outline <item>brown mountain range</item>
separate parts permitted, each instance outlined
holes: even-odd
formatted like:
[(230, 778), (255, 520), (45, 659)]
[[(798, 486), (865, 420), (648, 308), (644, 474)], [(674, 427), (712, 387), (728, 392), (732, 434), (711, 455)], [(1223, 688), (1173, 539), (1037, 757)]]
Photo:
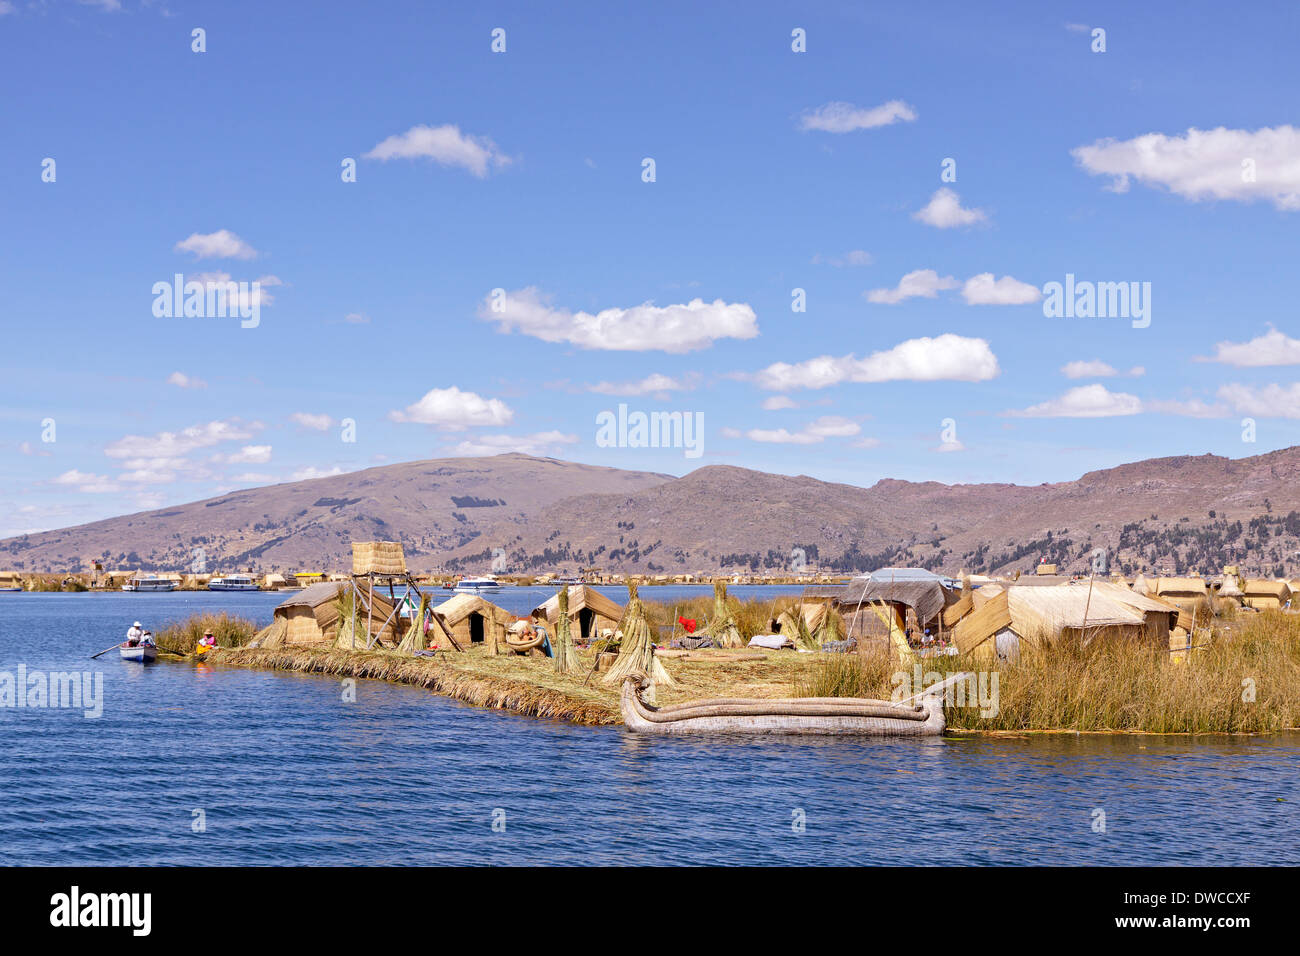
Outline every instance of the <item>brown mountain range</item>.
[(680, 478), (515, 455), (403, 463), (338, 476), (240, 491), (206, 501), (0, 541), (0, 565), (22, 570), (73, 570), (99, 559), (108, 567), (185, 570), (200, 547), (211, 570), (347, 569), (350, 540), (401, 539), (412, 567), (486, 571), (502, 551), (506, 570), (525, 573), (593, 566), (628, 571), (788, 570), (804, 563), (844, 572), (891, 564), (917, 564), (948, 572), (1026, 569), (1044, 558), (1070, 571), (1088, 567), (1095, 548), (1104, 548), (1114, 569), (1216, 572), (1227, 562), (1267, 575), (1300, 571), (1300, 446), (1239, 460), (1209, 455), (1152, 459), (1086, 474), (1074, 481), (1040, 485), (916, 483), (885, 479), (868, 488), (710, 465)]

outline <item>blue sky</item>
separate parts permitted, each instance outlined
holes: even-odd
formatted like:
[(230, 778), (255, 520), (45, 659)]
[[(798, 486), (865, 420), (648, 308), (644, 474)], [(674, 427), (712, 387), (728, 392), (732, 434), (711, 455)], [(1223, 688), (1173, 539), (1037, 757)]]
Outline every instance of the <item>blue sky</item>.
[[(7, 294), (0, 405), (0, 535), (56, 527), (268, 483), (419, 458), (519, 450), (611, 466), (677, 473), (719, 463), (866, 485), (881, 479), (1046, 482), (1144, 457), (1212, 452), (1236, 458), (1294, 444), (1300, 431), (1300, 329), (1293, 291), (1300, 214), (1296, 6), (1259, 3), (1246, 18), (1211, 4), (533, 4), (45, 3), (1, 2), (0, 274)], [(176, 275), (262, 283), (256, 328), (229, 316), (157, 317), (152, 286)], [(681, 448), (599, 447), (596, 416), (622, 402), (632, 411), (704, 414), (703, 455), (689, 459)], [(1122, 316), (1048, 317), (1041, 290), (1069, 275), (1092, 282), (1150, 284), (1148, 327)], [(492, 52), (493, 29), (505, 29), (505, 52)], [(193, 29), (205, 30), (206, 51), (193, 52)], [(792, 50), (794, 29), (806, 31), (806, 52)]]

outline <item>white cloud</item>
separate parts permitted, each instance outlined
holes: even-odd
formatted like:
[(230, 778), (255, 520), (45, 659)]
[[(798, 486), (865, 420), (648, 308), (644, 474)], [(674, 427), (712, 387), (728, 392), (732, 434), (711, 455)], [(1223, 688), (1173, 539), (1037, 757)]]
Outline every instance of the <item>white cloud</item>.
[(903, 276), (894, 289), (884, 288), (872, 290), (865, 294), (868, 301), (881, 304), (896, 304), (908, 298), (915, 297), (935, 298), (939, 291), (955, 288), (960, 284), (952, 276), (940, 277), (934, 269), (924, 269), (911, 272)]
[(167, 383), (182, 388), (199, 389), (207, 387), (207, 382), (196, 377), (189, 376), (179, 371), (174, 371), (167, 379)]
[(697, 298), (687, 303), (660, 307), (647, 303), (629, 308), (608, 308), (597, 313), (575, 312), (550, 306), (534, 286), (493, 299), (489, 294), (478, 310), (479, 319), (497, 323), (497, 330), (505, 333), (516, 331), (550, 342), (566, 342), (582, 348), (610, 350), (657, 350), (678, 353), (710, 347), (718, 338), (750, 339), (759, 333), (753, 308), (744, 303), (727, 303), (720, 299), (707, 303)]
[(525, 435), (515, 436), (503, 434), (482, 435), (462, 441), (451, 450), (452, 454), (458, 456), (487, 456), (513, 452), (539, 456), (544, 456), (558, 446), (576, 444), (579, 440), (577, 436), (556, 431), (548, 431)]
[(873, 255), (865, 250), (855, 249), (848, 252), (841, 256), (835, 256), (824, 258), (819, 253), (813, 257), (812, 264), (819, 264), (824, 261), (828, 264), (837, 268), (865, 266), (871, 265), (874, 261)]
[(110, 479), (106, 476), (83, 472), (73, 469), (63, 473), (51, 480), (53, 483), (63, 486), (72, 486), (84, 493), (113, 493), (118, 491), (119, 487)]
[(257, 251), (241, 238), (229, 230), (224, 229), (208, 234), (193, 233), (186, 239), (175, 244), (174, 251), (193, 253), (196, 259), (211, 258), (225, 258), (252, 259), (258, 255)]
[(1037, 287), (1017, 280), (1008, 275), (995, 280), (993, 272), (986, 272), (968, 279), (963, 286), (962, 295), (968, 305), (1017, 305), (1037, 302), (1041, 297), (1041, 292)]
[(105, 454), (109, 457), (119, 459), (178, 459), (196, 450), (224, 442), (249, 439), (260, 426), (244, 424), (237, 419), (213, 421), (188, 427), (178, 432), (160, 432), (152, 436), (127, 435), (105, 446)]
[(1058, 398), (1032, 406), (1022, 411), (1010, 411), (1005, 414), (1015, 417), (1061, 417), (1084, 418), (1124, 416), (1136, 414), (1142, 411), (1142, 402), (1137, 396), (1120, 392), (1111, 392), (1099, 383), (1071, 389)]
[(774, 391), (785, 391), (798, 388), (819, 389), (846, 382), (871, 383), (894, 381), (930, 381), (949, 380), (975, 382), (992, 379), (1000, 373), (997, 359), (986, 340), (947, 333), (933, 338), (925, 337), (907, 340), (892, 348), (858, 359), (852, 355), (841, 357), (823, 356), (795, 364), (776, 363), (751, 376), (760, 387)]
[(359, 312), (353, 312), (347, 314), (344, 318), (344, 322), (351, 324), (369, 324), (372, 320), (367, 314)]
[[(283, 281), (274, 275), (264, 275), (253, 281), (257, 283), (256, 289), (251, 284), (245, 288), (236, 283), (234, 307), (247, 312), (255, 304), (259, 307), (273, 305), (274, 297), (267, 289), (283, 285)], [(197, 282), (204, 286), (205, 291), (215, 287), (218, 295), (218, 307), (223, 309), (232, 291), (229, 285), (233, 280), (230, 273), (221, 271), (194, 274), (187, 276), (186, 283)]]
[(862, 108), (846, 102), (838, 101), (829, 102), (815, 109), (807, 111), (800, 117), (800, 130), (816, 130), (833, 133), (844, 133), (890, 125), (900, 121), (910, 122), (917, 119), (917, 114), (913, 107), (900, 100), (894, 100), (872, 108)]
[(230, 480), (238, 484), (253, 484), (258, 485), (273, 484), (279, 481), (278, 477), (270, 474), (253, 472), (246, 472), (232, 477)]
[(364, 154), (364, 158), (377, 160), (428, 158), (442, 165), (462, 167), (481, 179), (492, 169), (508, 165), (511, 160), (500, 151), (491, 139), (462, 133), (458, 126), (446, 124), (439, 126), (416, 125), (403, 133), (390, 136)]
[(1071, 150), (1075, 159), (1089, 174), (1111, 176), (1111, 191), (1128, 192), (1131, 178), (1149, 186), (1160, 186), (1190, 201), (1218, 199), (1248, 202), (1260, 200), (1271, 202), (1279, 210), (1300, 211), (1300, 129), (1285, 125), (1251, 131), (1221, 127), (1210, 130), (1189, 129), (1184, 136), (1148, 133), (1129, 140), (1104, 139)]
[(1074, 360), (1061, 367), (1060, 371), (1068, 378), (1072, 379), (1087, 378), (1110, 377), (1118, 375), (1117, 370), (1109, 364), (1099, 360)]
[(230, 464), (263, 464), (269, 462), (272, 456), (272, 445), (245, 445), (237, 452), (227, 455), (220, 455), (214, 456), (214, 460)]
[(1300, 418), (1300, 382), (1287, 385), (1271, 384), (1261, 387), (1255, 387), (1239, 384), (1231, 384), (1220, 387), (1217, 393), (1219, 398), (1229, 403), (1237, 413), (1260, 417)]
[(1216, 344), (1214, 357), (1201, 361), (1214, 361), (1238, 367), (1262, 367), (1300, 364), (1300, 340), (1290, 337), (1275, 329), (1271, 329), (1266, 333), (1245, 343), (1221, 342)]
[(823, 416), (809, 423), (797, 432), (792, 432), (785, 428), (775, 429), (751, 429), (743, 434), (752, 441), (768, 443), (813, 444), (823, 442), (826, 438), (841, 437), (850, 437), (860, 433), (860, 426), (849, 419), (837, 416)]
[(302, 427), (318, 431), (325, 431), (333, 425), (334, 421), (330, 415), (323, 413), (314, 413), (296, 412), (289, 415), (289, 420)]
[(589, 386), (588, 391), (600, 394), (629, 396), (671, 392), (691, 389), (693, 386), (681, 379), (675, 379), (659, 373), (654, 373), (639, 381), (622, 383), (602, 382)]
[(120, 0), (77, 0), (81, 5), (97, 7), (106, 12), (116, 12), (121, 10), (122, 6)]
[(457, 387), (453, 386), (445, 389), (431, 389), (417, 402), (406, 407), (405, 411), (393, 411), (388, 414), (392, 421), (431, 425), (450, 430), (462, 430), (471, 426), (500, 426), (508, 424), (513, 420), (513, 411), (503, 402), (498, 399), (486, 399), (473, 392), (462, 391)]
[(783, 395), (778, 395), (769, 397), (763, 401), (761, 407), (765, 410), (772, 411), (798, 408), (798, 404), (787, 396)]
[(982, 209), (966, 208), (961, 206), (959, 195), (953, 190), (947, 187), (942, 187), (935, 192), (926, 206), (913, 214), (912, 218), (925, 224), (942, 229), (971, 225), (980, 222), (986, 221), (987, 215)]
[(336, 476), (346, 473), (345, 469), (338, 465), (335, 465), (327, 469), (318, 468), (314, 466), (308, 466), (295, 471), (290, 475), (290, 480), (295, 481), (301, 481)]

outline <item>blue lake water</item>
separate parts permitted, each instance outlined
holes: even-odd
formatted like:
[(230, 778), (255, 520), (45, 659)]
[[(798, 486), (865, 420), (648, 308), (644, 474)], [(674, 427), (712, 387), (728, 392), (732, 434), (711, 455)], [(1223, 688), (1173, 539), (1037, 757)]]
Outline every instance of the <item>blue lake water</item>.
[[(80, 711), (0, 707), (0, 864), (437, 864), (441, 863), (1184, 864), (1300, 863), (1300, 738), (1033, 737), (897, 740), (795, 738), (766, 740), (636, 738), (617, 728), (593, 729), (479, 709), (404, 686), (358, 681), (356, 703), (344, 703), (337, 679), (182, 664), (128, 665), (111, 654), (91, 663), (87, 656), (115, 642), (135, 618), (154, 628), (200, 609), (227, 609), (265, 623), (282, 595), (198, 593), (164, 594), (0, 594), (0, 673), (89, 669), (103, 674), (103, 716), (88, 720)], [(507, 589), (492, 599), (521, 614), (550, 594), (546, 589)], [(643, 589), (649, 599), (708, 589)], [(1098, 810), (1105, 813), (1105, 833), (1093, 830)]]

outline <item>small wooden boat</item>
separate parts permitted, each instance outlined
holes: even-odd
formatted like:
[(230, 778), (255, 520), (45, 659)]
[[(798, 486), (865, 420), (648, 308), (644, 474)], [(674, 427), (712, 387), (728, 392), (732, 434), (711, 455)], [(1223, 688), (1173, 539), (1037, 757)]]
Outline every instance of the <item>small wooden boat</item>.
[(659, 707), (646, 703), (641, 694), (650, 684), (643, 676), (629, 675), (622, 685), (621, 708), (625, 724), (634, 733), (668, 735), (711, 734), (796, 734), (910, 736), (937, 736), (946, 728), (941, 695), (925, 693), (918, 705), (862, 698), (711, 699)]
[(138, 643), (133, 645), (124, 641), (120, 646), (121, 660), (145, 664), (155, 662), (157, 655), (157, 646), (152, 643)]

